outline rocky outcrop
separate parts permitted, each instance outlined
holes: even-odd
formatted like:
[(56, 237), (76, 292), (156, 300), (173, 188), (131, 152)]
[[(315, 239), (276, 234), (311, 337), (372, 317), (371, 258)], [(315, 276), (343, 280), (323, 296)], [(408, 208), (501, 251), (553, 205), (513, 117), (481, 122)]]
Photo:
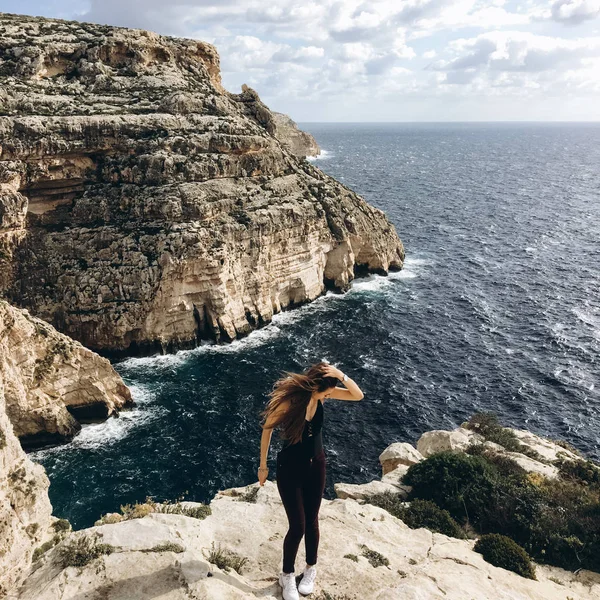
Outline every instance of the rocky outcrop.
[[(41, 558), (17, 596), (21, 600), (65, 600), (75, 598), (126, 598), (130, 600), (145, 600), (151, 597), (167, 597), (173, 600), (205, 599), (240, 600), (282, 598), (277, 576), (281, 566), (281, 550), (288, 522), (274, 481), (267, 481), (263, 487), (251, 486), (226, 490), (216, 495), (210, 504), (211, 514), (203, 520), (175, 514), (152, 513), (142, 518), (98, 526), (71, 534)], [(431, 600), (499, 599), (522, 600), (591, 600), (600, 594), (600, 575), (588, 571), (570, 572), (544, 565), (536, 565), (537, 581), (526, 579), (510, 571), (492, 566), (473, 550), (474, 540), (460, 540), (423, 529), (410, 529), (400, 520), (381, 508), (351, 499), (323, 499), (319, 519), (320, 533), (318, 575), (313, 594), (320, 598)], [(81, 537), (96, 538), (111, 547), (113, 553), (101, 555), (83, 567), (65, 566), (61, 549)], [(208, 560), (212, 549), (234, 552), (246, 561), (240, 572), (220, 568)], [(296, 563), (298, 573), (304, 564), (304, 547), (301, 543)]]
[[(4, 598), (10, 589), (20, 583), (29, 570), (34, 547), (46, 539), (50, 534), (49, 529), (52, 521), (51, 512), (52, 508), (48, 496), (49, 481), (42, 467), (30, 461), (22, 449), (6, 413), (6, 402), (5, 397), (7, 386), (4, 360), (0, 360), (0, 598)], [(4, 358), (3, 347), (0, 351), (0, 357)]]
[(274, 312), (315, 299), (329, 286), (344, 291), (357, 273), (368, 271), (383, 273), (403, 267), (404, 251), (395, 229), (383, 213), (288, 149), (287, 134), (277, 138), (278, 121), (250, 87), (231, 95), (221, 86), (218, 55), (211, 45), (193, 40), (171, 38), (144, 31), (12, 15), (0, 15), (0, 171), (0, 293), (88, 347), (102, 352), (131, 353), (195, 346), (202, 339), (230, 340), (270, 321)]
[[(190, 502), (167, 506), (147, 503), (127, 508), (126, 514), (108, 514), (90, 529), (51, 535), (58, 522), (52, 520), (46, 493), (48, 482), (40, 466), (33, 465), (22, 452), (3, 411), (2, 388), (0, 384), (0, 510), (2, 510), (0, 548), (0, 584), (11, 597), (23, 600), (60, 600), (94, 598), (123, 598), (141, 600), (157, 596), (183, 600), (219, 598), (225, 600), (281, 597), (277, 576), (281, 566), (281, 549), (288, 522), (274, 481), (223, 490), (217, 493), (208, 507)], [(403, 491), (401, 479), (411, 465), (425, 459), (408, 443), (394, 443), (381, 453), (382, 478), (364, 485), (334, 484), (342, 496), (333, 500), (323, 499), (320, 512), (319, 574), (314, 592), (315, 596), (353, 599), (462, 600), (466, 598), (525, 600), (592, 600), (600, 595), (600, 574), (580, 569), (574, 572), (542, 564), (535, 564), (536, 581), (488, 564), (474, 549), (475, 539), (457, 539), (421, 528), (413, 529), (384, 509), (359, 500), (372, 493)], [(578, 454), (563, 446), (525, 431), (519, 434), (525, 453), (543, 447), (547, 453), (543, 460), (582, 459)], [(228, 556), (238, 559), (238, 571), (216, 560)], [(296, 565), (304, 565), (304, 547), (301, 543)], [(30, 567), (33, 545), (39, 548)], [(399, 463), (390, 471), (390, 461)]]
[(73, 437), (81, 428), (80, 422), (105, 418), (132, 403), (131, 393), (108, 360), (94, 353), (77, 342), (58, 332), (46, 322), (10, 305), (6, 301), (0, 300), (0, 369), (3, 373), (6, 413), (23, 445), (30, 446), (63, 441)]
[(459, 451), (464, 450), (474, 443), (484, 443), (484, 438), (475, 432), (463, 427), (459, 427), (451, 431), (443, 430), (434, 430), (426, 432), (420, 437), (417, 443), (417, 450), (422, 456), (427, 457), (435, 453), (448, 450), (455, 450)]
[(288, 150), (297, 156), (302, 157), (310, 156), (315, 157), (319, 155), (321, 151), (314, 137), (310, 134), (299, 129), (296, 123), (287, 115), (276, 112), (272, 112), (275, 125), (275, 130), (274, 134)]

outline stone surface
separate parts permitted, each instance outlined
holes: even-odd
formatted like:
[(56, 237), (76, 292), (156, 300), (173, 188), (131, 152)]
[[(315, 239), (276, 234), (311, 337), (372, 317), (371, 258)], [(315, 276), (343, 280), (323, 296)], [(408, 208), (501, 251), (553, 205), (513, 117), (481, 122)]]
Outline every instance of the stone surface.
[(408, 486), (403, 486), (391, 481), (382, 481), (374, 480), (368, 483), (364, 484), (334, 483), (334, 489), (337, 497), (343, 499), (350, 498), (358, 500), (374, 494), (380, 494), (386, 492), (397, 493), (406, 499), (411, 488)]
[(125, 354), (170, 350), (197, 345), (201, 339), (230, 340), (270, 321), (276, 311), (316, 299), (329, 286), (344, 291), (358, 272), (386, 273), (403, 267), (404, 250), (393, 225), (382, 212), (287, 148), (285, 137), (277, 139), (277, 120), (252, 89), (245, 86), (239, 94), (228, 93), (221, 85), (218, 53), (213, 46), (199, 41), (166, 37), (145, 31), (5, 14), (0, 16), (0, 290), (13, 304), (27, 309), (93, 350)]
[[(390, 483), (394, 483), (396, 485), (402, 485), (401, 480), (405, 474), (406, 474), (410, 467), (409, 465), (399, 465), (393, 470), (388, 472), (382, 476), (381, 481)], [(410, 486), (402, 486), (407, 488)]]
[(26, 446), (31, 446), (67, 440), (81, 429), (80, 421), (105, 418), (132, 403), (131, 393), (108, 360), (87, 349), (77, 342), (58, 332), (50, 325), (41, 319), (31, 316), (27, 310), (18, 309), (0, 299), (0, 367), (3, 373), (6, 410), (14, 428), (14, 432)]
[[(74, 536), (102, 534), (102, 542), (115, 546), (115, 553), (97, 559), (80, 570), (74, 567), (63, 568), (60, 563), (60, 546), (50, 550), (34, 565), (34, 570), (18, 594), (19, 600), (83, 600), (101, 598), (108, 600), (145, 600), (149, 598), (163, 598), (171, 600), (232, 600), (258, 598), (281, 599), (281, 591), (276, 579), (280, 569), (283, 538), (287, 529), (287, 520), (274, 481), (268, 481), (258, 491), (255, 503), (244, 502), (229, 493), (217, 494), (211, 503), (212, 514), (203, 521), (183, 516), (153, 513), (141, 519), (96, 527), (71, 534), (61, 545)], [(414, 600), (500, 600), (590, 600), (600, 595), (600, 575), (581, 571), (577, 575), (556, 568), (536, 565), (538, 581), (532, 581), (486, 563), (480, 555), (472, 550), (474, 541), (458, 540), (423, 529), (413, 530), (382, 509), (350, 499), (323, 500), (320, 512), (320, 540), (317, 579), (313, 593), (359, 600), (409, 599)], [(206, 560), (213, 542), (248, 559), (241, 572), (223, 571)], [(389, 566), (373, 567), (362, 553), (362, 543), (389, 559)], [(142, 552), (168, 542), (181, 545), (185, 552)], [(296, 563), (296, 574), (300, 573), (305, 560), (304, 547), (301, 543)], [(346, 554), (356, 555), (357, 561), (346, 558)]]
[(386, 448), (378, 458), (382, 466), (383, 476), (394, 470), (400, 465), (405, 465), (409, 466), (418, 462), (424, 458), (422, 454), (411, 444), (404, 442), (396, 442)]
[(321, 153), (320, 149), (316, 141), (312, 135), (299, 129), (296, 123), (287, 115), (276, 112), (272, 112), (275, 125), (275, 135), (283, 144), (288, 150), (297, 156), (303, 157), (310, 156), (315, 157)]
[(484, 439), (481, 435), (465, 428), (460, 427), (451, 431), (441, 430), (434, 430), (426, 432), (420, 437), (417, 443), (417, 449), (425, 458), (434, 453), (449, 450), (464, 451), (469, 445), (477, 443), (483, 443)]
[[(50, 502), (48, 496), (49, 481), (42, 467), (30, 461), (22, 449), (6, 413), (5, 397), (6, 389), (6, 362), (0, 359), (0, 598), (4, 598), (10, 589), (20, 583), (29, 570), (30, 562), (34, 547), (49, 537), (49, 528), (52, 522)], [(0, 358), (5, 358), (0, 347)], [(12, 380), (12, 373), (8, 373), (8, 379)]]
[(511, 429), (521, 444), (538, 453), (542, 458), (551, 462), (559, 459), (572, 460), (581, 460), (582, 456), (558, 444), (554, 441), (544, 438), (526, 430)]

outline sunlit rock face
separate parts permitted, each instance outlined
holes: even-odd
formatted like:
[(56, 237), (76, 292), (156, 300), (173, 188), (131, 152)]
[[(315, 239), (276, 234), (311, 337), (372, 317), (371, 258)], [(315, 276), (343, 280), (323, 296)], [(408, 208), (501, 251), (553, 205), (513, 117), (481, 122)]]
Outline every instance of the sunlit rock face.
[(31, 447), (66, 441), (78, 433), (81, 428), (80, 421), (99, 420), (114, 414), (133, 403), (130, 391), (107, 359), (86, 348), (80, 343), (57, 331), (46, 322), (29, 314), (28, 310), (16, 308), (0, 299), (0, 370), (3, 374), (5, 409), (16, 435), (24, 446)]
[(94, 350), (118, 353), (133, 353), (195, 346), (201, 339), (231, 340), (267, 322), (281, 309), (313, 300), (329, 286), (344, 291), (358, 270), (383, 273), (402, 268), (405, 249), (385, 214), (293, 152), (292, 144), (256, 92), (245, 86), (240, 95), (227, 92), (221, 85), (218, 53), (213, 46), (196, 40), (171, 38), (139, 30), (12, 15), (0, 15), (0, 293)]
[(4, 367), (0, 363), (0, 598), (5, 598), (11, 589), (22, 581), (28, 573), (34, 548), (50, 535), (49, 529), (52, 521), (51, 512), (52, 508), (48, 496), (49, 481), (42, 467), (30, 461), (22, 449), (7, 415), (5, 398), (6, 384)]

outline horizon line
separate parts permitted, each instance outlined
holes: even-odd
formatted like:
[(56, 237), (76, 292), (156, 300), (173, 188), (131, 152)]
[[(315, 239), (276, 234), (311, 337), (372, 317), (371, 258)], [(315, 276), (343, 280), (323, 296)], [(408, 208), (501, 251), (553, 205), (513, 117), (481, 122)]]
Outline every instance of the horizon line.
[(600, 120), (589, 121), (581, 120), (566, 120), (562, 121), (554, 120), (497, 120), (493, 121), (479, 120), (462, 121), (458, 120), (438, 121), (348, 121), (312, 121), (296, 119), (298, 123), (341, 124), (431, 124), (473, 124), (477, 123), (486, 124), (497, 124), (501, 123), (516, 124), (600, 124)]

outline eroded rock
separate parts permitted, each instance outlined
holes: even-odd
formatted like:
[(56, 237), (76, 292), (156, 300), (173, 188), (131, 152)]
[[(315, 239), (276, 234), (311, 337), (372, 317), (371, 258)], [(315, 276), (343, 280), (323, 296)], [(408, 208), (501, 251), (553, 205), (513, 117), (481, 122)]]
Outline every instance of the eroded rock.
[(51, 442), (60, 442), (72, 438), (81, 428), (80, 422), (106, 418), (133, 403), (130, 391), (107, 359), (96, 354), (75, 341), (60, 333), (43, 320), (33, 316), (26, 310), (18, 309), (0, 299), (0, 366), (4, 375), (4, 392), (7, 414), (14, 428), (14, 432), (25, 446), (36, 446)]
[(125, 354), (173, 350), (197, 345), (201, 339), (231, 340), (269, 322), (275, 312), (316, 299), (329, 286), (344, 291), (359, 270), (383, 273), (403, 267), (404, 250), (395, 229), (383, 212), (288, 149), (289, 144), (277, 138), (277, 119), (248, 86), (239, 94), (228, 93), (221, 85), (218, 52), (209, 44), (125, 28), (12, 15), (0, 15), (0, 246), (0, 293), (93, 350)]

